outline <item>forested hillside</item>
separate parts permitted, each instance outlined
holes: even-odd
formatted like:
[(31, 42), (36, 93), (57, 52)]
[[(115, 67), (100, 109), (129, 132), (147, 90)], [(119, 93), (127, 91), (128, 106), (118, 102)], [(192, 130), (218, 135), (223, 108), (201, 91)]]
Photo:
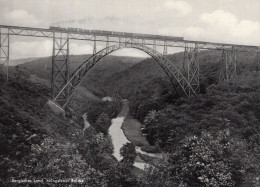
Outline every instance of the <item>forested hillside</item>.
[[(163, 150), (163, 161), (146, 169), (141, 181), (136, 181), (132, 175), (127, 175), (124, 170), (127, 165), (119, 165), (111, 171), (106, 169), (103, 176), (108, 185), (113, 184), (111, 179), (115, 180), (117, 185), (141, 186), (146, 185), (154, 186), (158, 185), (167, 186), (260, 186), (260, 149), (260, 139), (259, 135), (260, 129), (260, 67), (259, 60), (254, 54), (238, 53), (237, 73), (236, 77), (228, 82), (219, 81), (219, 74), (221, 62), (221, 51), (201, 51), (198, 58), (200, 63), (201, 83), (200, 87), (201, 93), (188, 99), (179, 90), (176, 83), (172, 84), (157, 64), (150, 58), (144, 60), (139, 63), (130, 65), (126, 67), (112, 70), (114, 66), (103, 69), (100, 61), (100, 73), (90, 75), (92, 83), (85, 81), (83, 85), (92, 85), (100, 95), (114, 95), (129, 99), (131, 115), (142, 123), (149, 142), (158, 146)], [(104, 114), (110, 107), (97, 103), (94, 99), (91, 105), (86, 105), (86, 109), (90, 114), (89, 119), (96, 131), (106, 133), (109, 126), (106, 119), (111, 118), (113, 113)], [(169, 56), (178, 68), (182, 69), (182, 62), (183, 52)], [(77, 103), (84, 97), (75, 96)], [(104, 166), (96, 160), (98, 164), (92, 168)], [(22, 69), (30, 70), (27, 63)], [(129, 145), (129, 156), (133, 156)], [(100, 154), (91, 152), (86, 155)], [(105, 153), (112, 151), (106, 149)], [(93, 68), (93, 72), (99, 72)], [(44, 76), (39, 72), (40, 77)], [(130, 161), (127, 167), (131, 166)], [(98, 146), (102, 146), (103, 142)], [(32, 71), (38, 68), (33, 68)]]
[[(211, 52), (205, 51), (200, 54), (201, 74), (201, 94), (188, 99), (180, 92), (177, 94), (166, 77), (155, 76), (148, 78), (140, 83), (132, 84), (138, 78), (127, 79), (129, 92), (125, 93), (132, 105), (131, 110), (132, 114), (144, 125), (144, 130), (150, 143), (158, 145), (164, 150), (165, 156), (165, 162), (154, 170), (149, 178), (152, 182), (149, 184), (162, 184), (166, 186), (172, 186), (178, 184), (185, 184), (189, 186), (258, 186), (260, 173), (260, 148), (260, 84), (259, 59), (254, 55), (241, 56), (244, 54), (239, 54), (237, 63), (238, 73), (234, 79), (228, 82), (222, 82), (218, 80), (221, 58), (221, 54), (217, 52)], [(139, 66), (139, 71), (143, 71), (142, 62), (125, 71), (137, 71)], [(140, 76), (144, 74), (139, 73)]]
[[(99, 61), (97, 65), (88, 73), (87, 78), (83, 81), (82, 85), (86, 87), (89, 90), (95, 93), (95, 94), (104, 96), (104, 91), (100, 85), (103, 85), (103, 81), (108, 77), (114, 74), (114, 73), (122, 71), (132, 66), (142, 60), (142, 58), (134, 57), (109, 56)], [(45, 57), (43, 58), (39, 58), (18, 66), (22, 70), (30, 74), (34, 74), (43, 79), (49, 80), (51, 79), (52, 63), (52, 57)], [(81, 65), (85, 61), (91, 56), (89, 55), (70, 55), (69, 58), (70, 62), (69, 67), (70, 74)]]
[[(64, 185), (70, 184), (88, 186), (138, 186), (140, 182), (131, 173), (132, 169), (129, 163), (126, 155), (124, 161), (118, 163), (112, 155), (113, 149), (110, 136), (99, 132), (104, 129), (104, 125), (98, 127), (104, 121), (102, 117), (93, 117), (91, 119), (101, 123), (100, 124), (93, 122), (97, 125), (95, 128), (91, 127), (83, 132), (83, 120), (77, 116), (77, 111), (69, 109), (66, 113), (66, 117), (54, 115), (46, 104), (50, 96), (50, 89), (43, 84), (33, 82), (30, 75), (20, 71), (11, 70), (9, 82), (7, 82), (1, 74), (0, 77), (0, 161), (0, 186), (13, 186), (40, 185), (57, 186), (57, 180), (68, 180), (68, 182), (60, 182)], [(108, 113), (108, 120), (110, 115), (117, 115), (110, 103), (101, 103), (96, 108), (97, 110), (101, 109)], [(89, 102), (93, 102), (97, 105), (98, 101), (87, 97)], [(32, 182), (24, 182), (20, 184), (14, 180), (26, 180)], [(51, 178), (51, 181), (46, 181)]]
[(34, 61), (39, 58), (34, 57), (36, 58), (28, 58), (14, 59), (10, 59), (9, 64), (10, 66), (14, 66), (26, 63), (27, 62), (33, 61), (34, 59)]
[[(159, 168), (156, 168), (152, 173), (148, 172), (148, 181), (151, 181), (150, 185), (155, 184), (160, 184), (166, 186), (172, 186), (178, 184), (185, 184), (189, 186), (259, 186), (260, 140), (259, 134), (260, 130), (260, 83), (260, 64), (255, 54), (241, 53), (237, 55), (237, 76), (232, 80), (228, 82), (219, 81), (222, 54), (218, 51), (204, 51), (199, 54), (198, 60), (200, 63), (201, 94), (191, 98), (187, 99), (180, 91), (176, 92), (176, 88), (177, 84), (171, 84), (169, 80), (157, 64), (152, 59), (147, 59), (123, 71), (115, 73), (106, 79), (103, 86), (102, 86), (107, 93), (117, 94), (129, 99), (131, 106), (131, 113), (135, 117), (144, 125), (144, 130), (150, 143), (159, 145), (164, 150), (165, 156), (165, 162), (161, 163)], [(175, 63), (177, 67), (181, 68), (183, 53), (169, 56)]]
[[(98, 88), (102, 88), (108, 95), (120, 93), (121, 96), (127, 98), (136, 97), (136, 92), (141, 91), (140, 87), (152, 91), (152, 87), (153, 81), (156, 85), (156, 80), (161, 79), (167, 85), (171, 86), (170, 82), (166, 75), (163, 71), (161, 67), (151, 58), (147, 58), (127, 69), (116, 72), (105, 78), (100, 77), (101, 81), (95, 86)], [(204, 92), (206, 87), (209, 85), (218, 83), (222, 55), (222, 51), (203, 51), (199, 53), (197, 61), (200, 63), (201, 87), (202, 92)], [(239, 76), (243, 71), (251, 70), (252, 71), (258, 68), (255, 58), (255, 54), (249, 53), (238, 53), (237, 56), (237, 68)], [(182, 52), (172, 55), (168, 55), (167, 58), (173, 61), (175, 66), (181, 70), (182, 70), (183, 66), (183, 58), (184, 54)], [(147, 86), (143, 86), (150, 83), (151, 87)], [(252, 64), (248, 67), (248, 61)], [(173, 86), (176, 87), (176, 85)]]

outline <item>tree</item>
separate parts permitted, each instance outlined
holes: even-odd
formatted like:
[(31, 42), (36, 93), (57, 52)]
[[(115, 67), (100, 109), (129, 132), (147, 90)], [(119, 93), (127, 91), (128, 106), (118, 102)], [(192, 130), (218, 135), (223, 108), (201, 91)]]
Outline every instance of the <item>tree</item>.
[(259, 159), (247, 148), (250, 147), (246, 141), (242, 141), (230, 136), (230, 130), (226, 129), (219, 132), (218, 136), (214, 136), (209, 133), (205, 133), (201, 136), (189, 136), (184, 139), (176, 149), (175, 152), (164, 155), (164, 160), (159, 167), (150, 169), (147, 176), (151, 180), (152, 178), (155, 183), (163, 184), (165, 186), (170, 186), (174, 183), (181, 184), (185, 184), (189, 186), (204, 186), (208, 187), (233, 186), (239, 186), (243, 184), (251, 186), (257, 186), (259, 183), (259, 163), (258, 165)]
[(111, 124), (111, 121), (107, 113), (102, 112), (98, 117), (95, 123), (96, 124), (99, 131), (105, 134), (108, 134), (108, 130)]
[(59, 143), (55, 142), (52, 138), (45, 138), (40, 145), (36, 144), (32, 144), (31, 153), (28, 158), (23, 158), (23, 160), (19, 162), (15, 161), (9, 164), (11, 172), (12, 170), (12, 177), (15, 177), (17, 179), (29, 179), (33, 180), (38, 179), (51, 179), (55, 180), (60, 179), (83, 179), (83, 184), (90, 186), (106, 186), (106, 180), (105, 175), (96, 169), (92, 167), (83, 159), (81, 155), (77, 149), (76, 144), (70, 143), (71, 142)]
[(131, 167), (134, 163), (135, 159), (137, 155), (135, 149), (135, 147), (133, 143), (127, 143), (120, 149), (120, 153), (123, 158), (121, 162), (125, 164), (126, 166)]

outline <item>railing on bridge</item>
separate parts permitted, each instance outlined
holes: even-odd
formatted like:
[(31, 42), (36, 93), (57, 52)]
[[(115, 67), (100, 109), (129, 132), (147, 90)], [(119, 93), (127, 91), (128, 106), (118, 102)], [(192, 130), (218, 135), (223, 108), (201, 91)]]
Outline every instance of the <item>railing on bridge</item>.
[[(162, 57), (157, 61), (163, 61), (163, 59), (167, 59), (168, 48), (175, 47), (184, 48), (184, 60), (185, 74), (174, 78), (184, 87), (183, 90), (188, 97), (198, 92), (200, 87), (199, 80), (200, 75), (199, 62), (197, 57), (199, 50), (220, 50), (223, 52), (222, 59), (222, 69), (220, 75), (220, 80), (230, 80), (236, 73), (236, 65), (237, 61), (236, 56), (236, 52), (250, 52), (259, 54), (260, 50), (260, 46), (253, 46), (229, 44), (218, 43), (197, 41), (186, 40), (182, 37), (167, 36), (120, 32), (95, 30), (76, 29), (70, 28), (50, 27), (49, 29), (25, 27), (0, 25), (0, 67), (8, 81), (8, 71), (10, 51), (10, 36), (16, 35), (21, 36), (25, 36), (51, 38), (53, 39), (52, 70), (52, 96), (54, 100), (58, 94), (63, 97), (59, 98), (67, 103), (70, 96), (71, 91), (63, 88), (69, 82), (71, 77), (76, 75), (69, 75), (69, 40), (80, 40), (93, 41), (93, 56), (92, 61), (96, 62), (96, 54), (98, 53), (96, 49), (97, 42), (104, 42), (107, 50), (108, 50), (111, 45), (119, 44), (120, 45), (127, 45), (146, 46), (153, 50), (154, 54), (158, 52), (157, 47), (163, 47)], [(185, 81), (187, 85), (182, 85), (181, 81)], [(172, 63), (169, 67), (174, 66), (172, 62)]]

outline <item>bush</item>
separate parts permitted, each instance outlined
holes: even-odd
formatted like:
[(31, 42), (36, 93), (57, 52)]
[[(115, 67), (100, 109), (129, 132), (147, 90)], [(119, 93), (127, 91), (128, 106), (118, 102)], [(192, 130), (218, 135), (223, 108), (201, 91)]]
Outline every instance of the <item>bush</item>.
[(124, 158), (120, 161), (126, 165), (126, 167), (131, 167), (134, 163), (137, 153), (136, 153), (134, 144), (132, 143), (127, 143), (121, 148), (120, 149), (120, 155)]
[(95, 123), (95, 124), (97, 127), (98, 131), (104, 133), (104, 134), (108, 134), (108, 130), (111, 125), (111, 120), (107, 114), (103, 112), (102, 112), (98, 117)]
[(40, 145), (34, 144), (32, 145), (30, 157), (24, 159), (20, 162), (15, 161), (10, 164), (10, 176), (16, 179), (29, 179), (33, 180), (40, 179), (69, 179), (73, 178), (76, 179), (83, 179), (85, 185), (96, 186), (102, 186), (106, 185), (106, 181), (103, 174), (97, 170), (91, 167), (84, 161), (79, 153), (75, 144), (68, 143), (59, 143), (55, 142), (50, 138), (45, 138)]
[(201, 136), (189, 136), (184, 139), (176, 149), (174, 153), (170, 153), (165, 155), (163, 163), (152, 171), (148, 171), (148, 178), (154, 178), (153, 182), (161, 183), (166, 185), (175, 183), (180, 184), (185, 184), (189, 186), (205, 186), (209, 187), (232, 186), (239, 186), (245, 184), (252, 186), (256, 186), (260, 183), (258, 177), (260, 173), (259, 166), (259, 161), (252, 151), (248, 149), (249, 145), (246, 141), (242, 141), (231, 137), (228, 129), (220, 131), (218, 136), (213, 136), (209, 133), (205, 133)]

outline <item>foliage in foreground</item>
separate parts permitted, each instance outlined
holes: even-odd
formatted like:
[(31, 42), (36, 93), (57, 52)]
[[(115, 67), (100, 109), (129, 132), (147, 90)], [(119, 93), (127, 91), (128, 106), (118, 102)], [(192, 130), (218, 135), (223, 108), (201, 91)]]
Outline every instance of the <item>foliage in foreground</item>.
[[(260, 71), (244, 72), (228, 83), (212, 84), (205, 89), (205, 93), (189, 99), (172, 96), (176, 99), (169, 100), (170, 90), (166, 89), (156, 94), (149, 92), (146, 93), (147, 100), (143, 99), (144, 95), (135, 98), (131, 111), (145, 126), (144, 130), (150, 143), (159, 145), (167, 155), (163, 164), (158, 168), (151, 168), (148, 176), (152, 175), (144, 182), (151, 181), (151, 184), (163, 184), (166, 186), (176, 186), (180, 185), (193, 186), (259, 186), (260, 140), (259, 134), (260, 130)], [(228, 134), (223, 133), (228, 129)], [(152, 87), (153, 83), (151, 83), (150, 88)]]
[(9, 163), (10, 169), (11, 170), (10, 175), (16, 179), (28, 179), (32, 180), (43, 179), (50, 179), (54, 180), (65, 179), (83, 179), (83, 184), (91, 186), (106, 186), (106, 180), (104, 174), (89, 165), (82, 157), (77, 149), (76, 145), (68, 142), (64, 143), (56, 143), (52, 138), (45, 138), (40, 145), (32, 145), (31, 150), (30, 159), (25, 158), (19, 162), (13, 162)]
[(121, 162), (129, 167), (133, 166), (135, 159), (137, 155), (137, 154), (135, 150), (135, 145), (132, 143), (126, 143), (120, 150), (120, 154), (123, 158)]
[(122, 104), (120, 100), (116, 98), (114, 98), (114, 100), (110, 102), (90, 102), (86, 108), (89, 123), (99, 132), (101, 132), (105, 134), (108, 134), (108, 130), (111, 125), (111, 119), (117, 116), (121, 110), (122, 106)]
[(9, 183), (13, 179), (44, 179), (48, 180), (63, 179), (83, 179), (86, 186), (123, 186), (130, 181), (136, 187), (136, 182), (132, 174), (128, 172), (123, 175), (124, 167), (118, 166), (116, 160), (111, 156), (113, 152), (113, 147), (109, 136), (99, 133), (91, 127), (83, 133), (81, 125), (74, 122), (70, 119), (52, 114), (46, 104), (50, 92), (44, 86), (32, 83), (25, 77), (20, 75), (16, 77), (10, 77), (8, 84), (0, 75), (0, 131), (0, 186), (16, 186), (16, 183)]
[(164, 186), (171, 186), (175, 184), (181, 184), (185, 186), (198, 186), (215, 187), (226, 186), (224, 187), (233, 186), (259, 186), (260, 182), (260, 164), (256, 154), (253, 153), (256, 151), (251, 151), (248, 143), (231, 137), (228, 129), (219, 132), (215, 137), (209, 133), (205, 133), (201, 136), (190, 136), (184, 139), (176, 149), (175, 152), (169, 153), (164, 156), (164, 161), (157, 167), (153, 167), (148, 170), (146, 182), (151, 182), (148, 184), (160, 184)]

